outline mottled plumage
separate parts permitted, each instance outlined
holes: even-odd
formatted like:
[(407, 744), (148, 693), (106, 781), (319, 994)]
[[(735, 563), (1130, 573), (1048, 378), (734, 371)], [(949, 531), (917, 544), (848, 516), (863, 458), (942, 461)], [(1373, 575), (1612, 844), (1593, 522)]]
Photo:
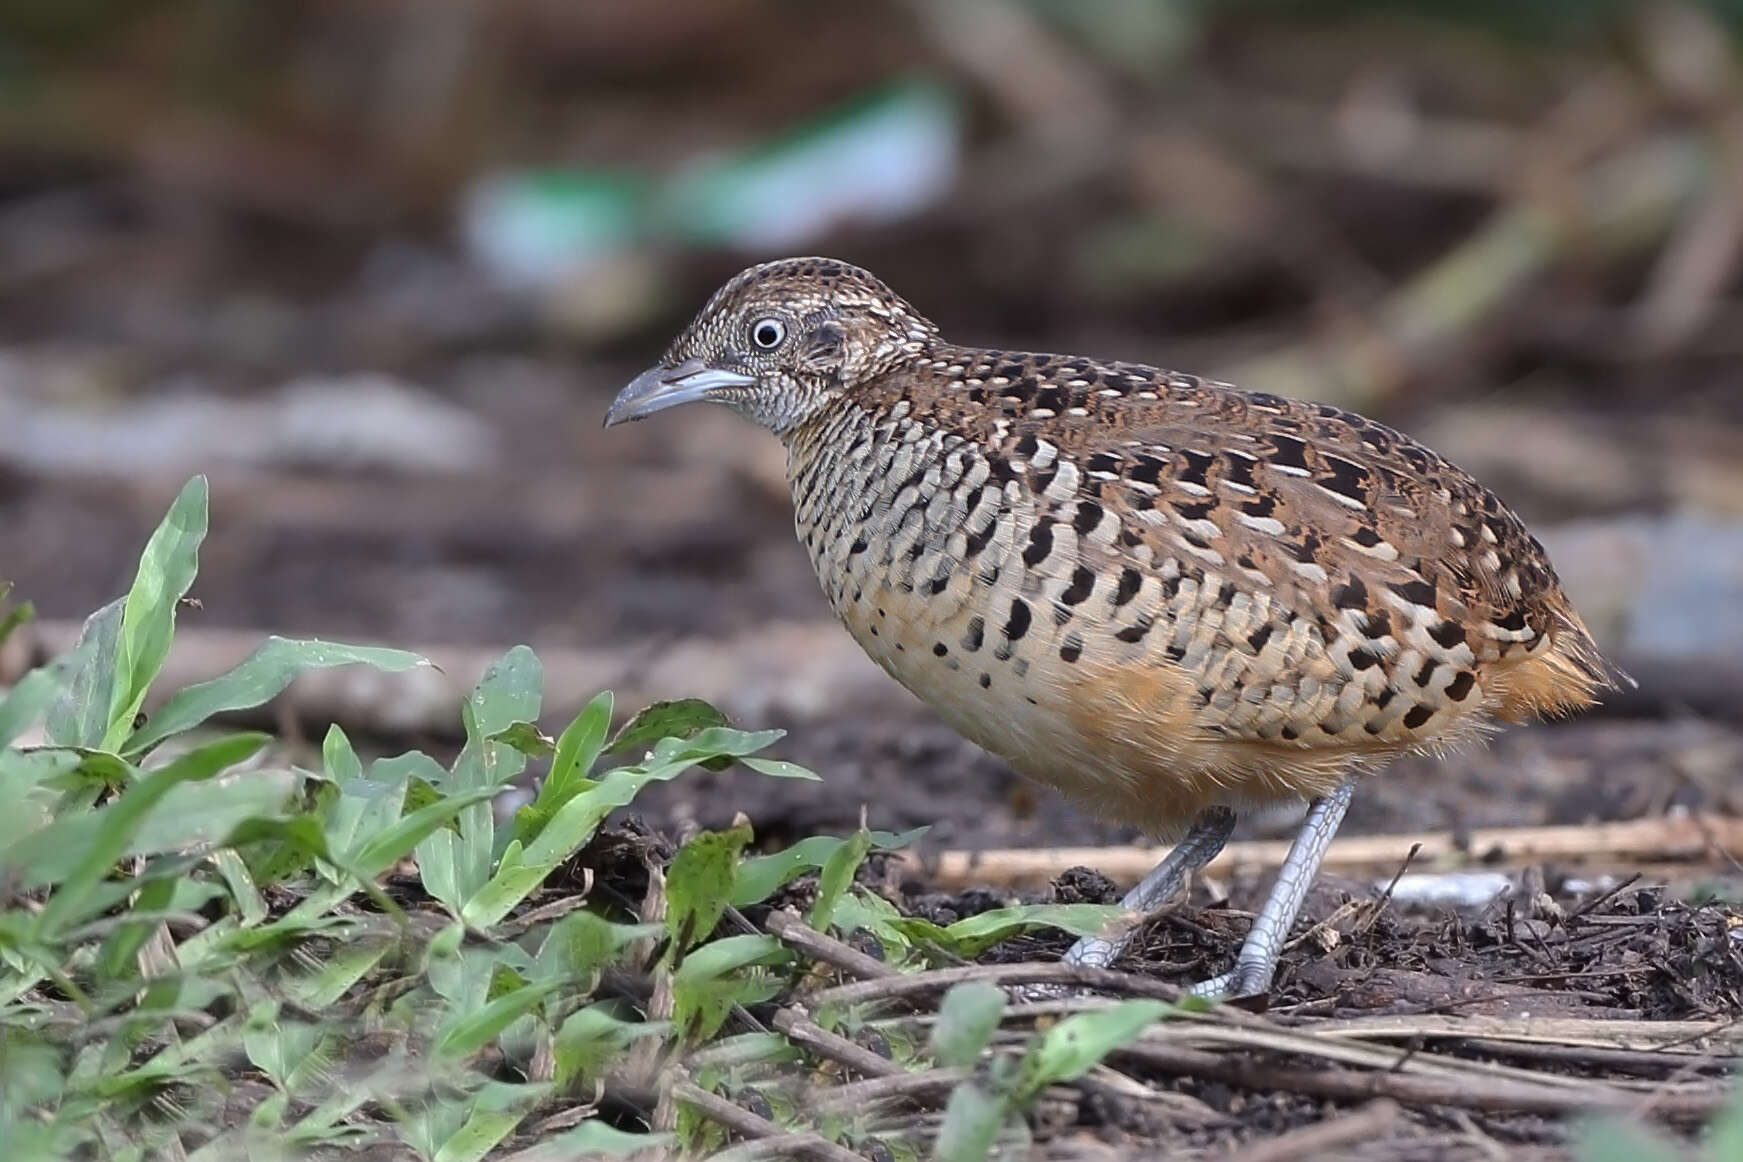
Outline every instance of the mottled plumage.
[[(835, 612), (869, 655), (964, 735), (1036, 778), (1113, 817), (1173, 835), (1206, 808), (1329, 795), (1355, 770), (1405, 751), (1445, 748), (1474, 737), (1489, 722), (1584, 707), (1609, 679), (1540, 545), (1507, 506), (1461, 470), (1394, 430), (1352, 413), (1136, 364), (960, 347), (867, 272), (825, 259), (795, 259), (751, 268), (719, 291), (652, 374), (661, 384), (710, 376), (734, 381), (687, 397), (724, 401), (771, 428), (785, 441), (798, 530)], [(614, 406), (614, 418), (636, 418), (668, 402), (642, 378)]]

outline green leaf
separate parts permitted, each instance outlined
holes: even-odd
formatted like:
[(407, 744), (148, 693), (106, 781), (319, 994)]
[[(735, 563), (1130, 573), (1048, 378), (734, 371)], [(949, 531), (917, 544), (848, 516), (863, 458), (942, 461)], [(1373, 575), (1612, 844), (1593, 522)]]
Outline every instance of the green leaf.
[(735, 865), (739, 855), (752, 838), (751, 826), (743, 824), (728, 830), (699, 832), (679, 850), (668, 869), (666, 888), (668, 902), (666, 926), (671, 939), (667, 952), (668, 960), (674, 960), (691, 946), (711, 934), (725, 912), (732, 889)]
[(227, 839), (246, 819), (281, 817), (298, 784), (297, 777), (287, 770), (250, 769), (221, 779), (175, 787), (166, 794), (160, 806), (143, 822), (127, 849), (127, 854), (136, 855), (217, 845)]
[[(400, 818), (405, 802), (407, 783), (415, 764), (405, 756), (372, 764), (369, 777), (364, 776), (361, 763), (344, 732), (336, 725), (330, 727), (323, 744), (323, 767), (328, 779), (337, 786), (339, 792), (327, 806), (324, 822), (328, 845), (336, 853), (350, 859), (364, 843), (387, 830)], [(440, 768), (424, 755), (426, 772), (439, 777)]]
[(586, 981), (596, 970), (616, 964), (622, 950), (632, 943), (661, 932), (660, 924), (617, 924), (584, 909), (562, 917), (550, 927), (536, 957), (537, 969), (540, 979), (566, 978), (571, 981)]
[(1144, 1029), (1169, 1012), (1170, 1006), (1158, 1000), (1134, 999), (1101, 1009), (1075, 1014), (1048, 1029), (1025, 1058), (1015, 1095), (1018, 1101), (1025, 1103), (1049, 1085), (1078, 1078), (1104, 1059), (1109, 1053), (1135, 1039)]
[(316, 640), (301, 640), (270, 636), (242, 663), (216, 678), (181, 689), (165, 701), (145, 725), (127, 737), (121, 753), (133, 757), (167, 737), (199, 725), (216, 714), (261, 706), (283, 691), (298, 676), (305, 671), (363, 663), (393, 673), (429, 665), (428, 661), (415, 653), (395, 649), (346, 645)]
[[(854, 841), (855, 837), (811, 836), (777, 853), (746, 858), (738, 864), (731, 901), (734, 906), (742, 907), (761, 902), (785, 885), (810, 870), (822, 868), (837, 850)], [(899, 834), (882, 831), (868, 832), (872, 851), (888, 851), (903, 848), (924, 835), (928, 828), (920, 827)]]
[(902, 917), (897, 923), (912, 940), (932, 940), (958, 955), (971, 958), (1009, 936), (1034, 927), (1055, 927), (1079, 936), (1101, 933), (1109, 922), (1123, 913), (1119, 905), (1069, 904), (1046, 904), (1042, 905), (1014, 905), (963, 918), (944, 928), (918, 917)]
[(487, 924), (492, 916), (500, 918), (539, 884), (558, 865), (588, 840), (611, 811), (628, 804), (646, 783), (672, 779), (700, 761), (700, 757), (685, 753), (674, 759), (643, 767), (624, 767), (608, 772), (603, 778), (572, 795), (531, 843), (519, 847), (520, 840), (512, 841), (497, 872), (458, 910)]
[[(62, 818), (14, 847), (6, 856), (33, 878), (40, 875), (50, 853), (74, 855), (76, 862), (36, 918), (35, 930), (38, 940), (49, 941), (70, 925), (84, 918), (84, 903), (123, 855), (148, 816), (175, 787), (184, 782), (208, 779), (253, 755), (270, 740), (264, 733), (237, 734), (199, 747), (137, 780), (118, 798), (96, 811)], [(67, 842), (66, 835), (77, 836), (72, 843)]]
[(709, 727), (687, 738), (668, 737), (655, 744), (643, 766), (679, 761), (704, 764), (709, 760), (742, 758), (761, 750), (782, 738), (785, 732), (780, 730), (743, 731), (725, 727)]
[(723, 1024), (733, 1004), (752, 1004), (768, 999), (780, 989), (778, 981), (765, 977), (740, 978), (729, 975), (751, 966), (789, 962), (793, 956), (776, 938), (763, 934), (748, 934), (715, 940), (692, 951), (673, 974), (673, 1024), (688, 1044), (708, 1038)]
[[(35, 620), (35, 609), (31, 602), (21, 602), (0, 615), (0, 645), (4, 645), (6, 641), (18, 628)], [(13, 590), (10, 582), (0, 582), (0, 601), (4, 601)]]
[(603, 1078), (610, 1066), (619, 1060), (624, 1049), (633, 1041), (646, 1036), (664, 1034), (670, 1027), (668, 1022), (623, 1020), (612, 1013), (608, 1005), (596, 1004), (571, 1013), (556, 1032), (553, 1045), (554, 1079), (559, 1086), (568, 1087), (579, 1081), (589, 1082)]
[(450, 1057), (466, 1057), (482, 1049), (513, 1021), (529, 1011), (559, 987), (561, 982), (547, 981), (527, 985), (491, 1000), (481, 1008), (463, 1013), (455, 1020), (445, 1025), (436, 1038), (434, 1050), (437, 1054)]
[(1743, 1088), (1740, 1088), (1726, 1108), (1709, 1124), (1706, 1135), (1706, 1146), (1709, 1157), (1717, 1162), (1728, 1159), (1743, 1159)]
[(0, 813), (0, 866), (5, 866), (14, 845), (53, 822), (52, 808), (54, 797), (42, 783), (65, 775), (79, 765), (80, 756), (73, 752), (52, 750), (25, 752), (0, 748), (0, 801), (9, 807)]
[(474, 1096), (464, 1123), (448, 1137), (434, 1155), (432, 1162), (479, 1162), (518, 1125), (532, 1105), (551, 1091), (547, 1084), (508, 1084), (489, 1081)]
[(213, 854), (213, 863), (236, 905), (243, 925), (252, 926), (265, 920), (270, 912), (241, 856), (234, 847), (228, 847)]
[(643, 1150), (664, 1151), (674, 1143), (674, 1135), (670, 1133), (640, 1133), (623, 1131), (596, 1119), (589, 1119), (578, 1126), (511, 1155), (505, 1162), (571, 1162), (575, 1159), (588, 1159), (598, 1156), (628, 1155)]
[(305, 975), (288, 976), (284, 982), (285, 995), (309, 1009), (319, 1011), (335, 1003), (382, 960), (395, 946), (393, 940), (355, 936), (336, 944), (328, 957), (320, 963), (319, 968)]
[(64, 675), (51, 664), (35, 668), (24, 675), (0, 699), (0, 751), (5, 749), (44, 714), (63, 687)]
[(208, 487), (205, 476), (195, 476), (184, 486), (144, 549), (132, 588), (125, 599), (117, 648), (115, 675), (101, 749), (115, 751), (134, 729), (134, 722), (151, 684), (167, 657), (174, 628), (177, 604), (191, 586), (197, 570), (199, 548), (207, 530)]
[[(1634, 1121), (1614, 1116), (1601, 1116), (1583, 1120), (1574, 1136), (1576, 1157), (1583, 1162), (1686, 1162), (1687, 1156), (1674, 1142)], [(1726, 1155), (1714, 1155), (1718, 1159), (1725, 1159)]]
[(534, 801), (518, 811), (515, 822), (516, 834), (523, 844), (531, 842), (569, 800), (591, 783), (588, 775), (599, 756), (609, 729), (613, 700), (611, 692), (603, 692), (590, 701), (571, 722), (558, 739), (551, 765)]
[(654, 703), (638, 713), (613, 736), (603, 753), (614, 754), (647, 748), (664, 739), (687, 739), (708, 728), (729, 726), (729, 719), (715, 707), (701, 699), (680, 699)]
[(44, 731), (47, 742), (55, 746), (98, 748), (109, 725), (109, 712), (116, 680), (116, 656), (122, 619), (123, 599), (116, 599), (86, 618), (79, 638), (66, 660), (66, 680), (59, 696), (49, 708)]
[(979, 1162), (988, 1157), (999, 1134), (1011, 1117), (1011, 1112), (1004, 1100), (986, 1091), (974, 1081), (963, 1081), (952, 1090), (931, 1156), (939, 1162)]
[[(137, 954), (155, 928), (155, 923), (134, 921), (117, 926), (106, 939), (98, 955), (97, 965), (100, 976), (106, 981), (130, 980), (138, 976), (140, 972), (136, 959)], [(177, 886), (175, 880), (163, 879), (149, 882), (142, 886), (129, 913), (136, 915), (143, 913), (161, 913), (169, 907)]]
[[(543, 674), (540, 662), (529, 648), (519, 644), (489, 667), (461, 709), (468, 739), (455, 763), (449, 785), (453, 790), (499, 789), (525, 766), (525, 756), (512, 747), (489, 739), (518, 721), (534, 721), (539, 714)], [(457, 831), (442, 830), (429, 835), (416, 849), (420, 875), (426, 890), (458, 915), (465, 903), (489, 881), (495, 831), (491, 806), (481, 801), (456, 816)]]
[(817, 897), (807, 917), (807, 923), (815, 930), (826, 931), (836, 907), (871, 847), (871, 835), (862, 827), (844, 843), (833, 851), (824, 865), (820, 877)]
[(791, 953), (773, 936), (756, 933), (722, 938), (711, 942), (692, 951), (674, 973), (674, 983), (678, 985), (716, 978), (726, 973), (752, 965), (782, 963), (791, 960)]
[(445, 824), (466, 808), (494, 797), (497, 792), (494, 788), (482, 788), (443, 797), (404, 815), (390, 827), (367, 840), (352, 859), (361, 874), (371, 877), (378, 875), (411, 852), (421, 840)]
[(488, 741), (507, 745), (529, 757), (543, 757), (555, 753), (555, 742), (534, 724), (526, 721), (516, 721), (490, 735)]
[(795, 779), (807, 781), (822, 781), (820, 776), (808, 769), (789, 761), (756, 757), (746, 757), (739, 760), (743, 764), (758, 773), (773, 777)]
[(521, 1112), (503, 1111), (474, 1108), (460, 1128), (443, 1143), (434, 1156), (433, 1162), (477, 1162), (513, 1131), (526, 1114)]
[(973, 1065), (996, 1031), (1005, 1010), (1005, 995), (1000, 989), (984, 982), (971, 982), (953, 986), (942, 999), (937, 1020), (931, 1032), (930, 1044), (939, 1066), (966, 1067)]

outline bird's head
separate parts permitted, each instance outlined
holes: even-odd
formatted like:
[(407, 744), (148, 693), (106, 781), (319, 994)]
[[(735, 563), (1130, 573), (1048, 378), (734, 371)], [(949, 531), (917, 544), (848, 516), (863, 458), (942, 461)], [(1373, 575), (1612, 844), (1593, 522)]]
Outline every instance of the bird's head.
[(793, 258), (762, 264), (741, 272), (718, 290), (655, 366), (634, 379), (615, 399), (605, 417), (606, 426), (638, 419), (687, 402), (708, 401), (724, 404), (776, 433), (788, 434), (829, 403), (926, 350), (936, 340), (937, 328), (870, 273), (859, 268), (826, 258)]

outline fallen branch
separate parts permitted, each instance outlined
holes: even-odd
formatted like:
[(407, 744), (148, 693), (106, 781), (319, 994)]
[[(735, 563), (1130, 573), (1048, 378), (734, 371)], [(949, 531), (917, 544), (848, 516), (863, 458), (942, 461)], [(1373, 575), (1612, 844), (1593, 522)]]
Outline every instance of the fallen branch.
[(880, 1078), (903, 1074), (902, 1066), (872, 1051), (813, 1023), (798, 1009), (784, 1008), (775, 1013), (774, 1027), (795, 1044), (816, 1054), (869, 1077)]
[[(1420, 846), (1416, 864), (1461, 864), (1480, 860), (1486, 871), (1500, 865), (1548, 861), (1577, 862), (1598, 858), (1611, 865), (1627, 860), (1692, 860), (1710, 858), (1716, 850), (1743, 850), (1743, 819), (1704, 813), (1607, 823), (1564, 826), (1478, 829), (1465, 833), (1442, 832), (1407, 835), (1349, 837), (1332, 843), (1323, 866), (1346, 869), (1394, 866), (1414, 844)], [(973, 886), (1040, 887), (1076, 865), (1093, 867), (1118, 883), (1135, 883), (1156, 864), (1167, 849), (1123, 846), (1040, 849), (990, 849), (978, 851), (946, 851), (928, 856), (898, 855), (943, 891)], [(1251, 841), (1229, 844), (1205, 869), (1224, 873), (1238, 866), (1277, 866), (1288, 852), (1289, 841)]]
[(1350, 1114), (1333, 1118), (1256, 1143), (1227, 1156), (1226, 1162), (1288, 1162), (1295, 1159), (1319, 1157), (1321, 1152), (1380, 1135), (1388, 1129), (1397, 1117), (1399, 1107), (1389, 1099), (1379, 1099)]
[(899, 975), (899, 971), (885, 963), (805, 924), (797, 915), (784, 910), (771, 913), (765, 923), (768, 931), (790, 947), (814, 960), (823, 962), (861, 979), (879, 979)]
[(785, 1155), (753, 1154), (762, 1157), (780, 1156), (813, 1158), (825, 1162), (864, 1162), (861, 1156), (812, 1133), (790, 1133), (777, 1124), (687, 1081), (673, 1081), (671, 1092), (673, 1100), (686, 1105), (742, 1137), (753, 1140), (780, 1139), (786, 1151)]
[(1071, 964), (1031, 962), (1027, 963), (976, 965), (939, 969), (837, 986), (813, 994), (804, 1002), (812, 1009), (828, 1004), (850, 1005), (879, 1000), (893, 1000), (943, 991), (959, 983), (978, 981), (999, 985), (1034, 983), (1049, 983), (1088, 988), (1107, 993), (1172, 1001), (1180, 999), (1182, 989), (1147, 976)]
[[(1483, 1111), (1558, 1115), (1595, 1110), (1625, 1111), (1634, 1108), (1640, 1095), (1600, 1084), (1560, 1087), (1495, 1078), (1426, 1076), (1399, 1072), (1279, 1067), (1245, 1056), (1235, 1056), (1143, 1042), (1115, 1050), (1115, 1056), (1165, 1074), (1216, 1081), (1254, 1091), (1279, 1090), (1334, 1100), (1358, 1101), (1387, 1098), (1412, 1106), (1445, 1106)], [(1724, 1087), (1714, 1087), (1711, 1091), (1667, 1094), (1654, 1107), (1656, 1113), (1671, 1120), (1708, 1119), (1726, 1106), (1730, 1096)]]

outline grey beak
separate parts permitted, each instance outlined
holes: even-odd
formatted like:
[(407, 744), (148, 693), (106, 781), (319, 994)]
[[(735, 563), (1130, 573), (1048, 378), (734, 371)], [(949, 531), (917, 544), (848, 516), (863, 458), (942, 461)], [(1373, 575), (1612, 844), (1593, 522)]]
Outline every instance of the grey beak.
[(674, 366), (659, 365), (640, 374), (620, 392), (607, 411), (604, 422), (606, 427), (642, 419), (657, 412), (683, 404), (707, 399), (710, 392), (725, 388), (744, 387), (756, 382), (753, 376), (711, 366), (699, 359), (688, 359)]

